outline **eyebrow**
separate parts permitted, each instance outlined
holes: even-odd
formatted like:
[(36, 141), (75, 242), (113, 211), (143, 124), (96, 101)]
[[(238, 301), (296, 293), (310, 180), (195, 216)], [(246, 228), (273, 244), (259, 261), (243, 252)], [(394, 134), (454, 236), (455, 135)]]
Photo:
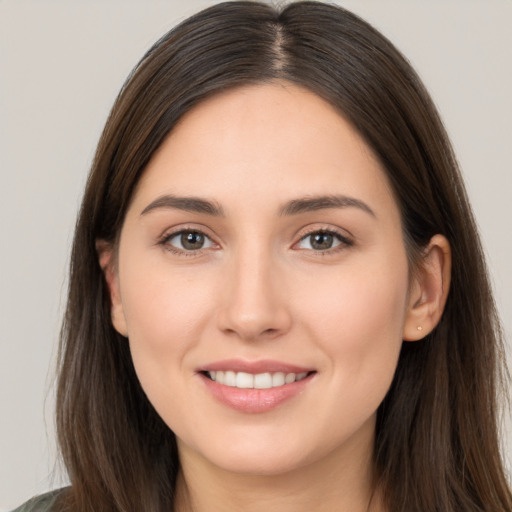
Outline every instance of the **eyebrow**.
[(163, 195), (152, 202), (144, 208), (140, 215), (144, 215), (156, 209), (165, 208), (169, 208), (181, 210), (189, 212), (201, 213), (220, 217), (225, 215), (221, 206), (217, 202), (195, 197), (182, 197), (171, 195)]
[(324, 195), (320, 196), (310, 196), (292, 200), (287, 203), (281, 208), (280, 213), (281, 216), (285, 216), (326, 209), (354, 207), (359, 209), (367, 213), (376, 218), (377, 217), (374, 211), (364, 202), (355, 198), (342, 195)]
[[(376, 218), (375, 212), (364, 202), (358, 199), (342, 195), (323, 195), (319, 196), (309, 196), (292, 200), (284, 204), (279, 211), (279, 216), (290, 216), (308, 212), (326, 209), (354, 207), (359, 209)], [(156, 199), (143, 209), (140, 215), (142, 216), (156, 209), (165, 208), (177, 209), (189, 212), (208, 214), (212, 216), (221, 217), (225, 216), (224, 210), (217, 202), (193, 196), (187, 196), (183, 197), (172, 195), (163, 195)]]

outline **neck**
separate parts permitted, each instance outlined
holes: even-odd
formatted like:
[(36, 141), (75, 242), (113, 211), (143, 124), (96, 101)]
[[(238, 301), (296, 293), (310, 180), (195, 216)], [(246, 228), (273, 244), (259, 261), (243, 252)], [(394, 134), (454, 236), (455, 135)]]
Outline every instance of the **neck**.
[(335, 450), (322, 459), (284, 473), (263, 475), (232, 473), (214, 465), (186, 447), (180, 446), (181, 470), (178, 479), (174, 512), (227, 512), (243, 510), (247, 512), (309, 512), (313, 510), (320, 512), (384, 512), (380, 493), (375, 490), (372, 456), (373, 441), (369, 446), (363, 447), (359, 446), (355, 453), (342, 454)]

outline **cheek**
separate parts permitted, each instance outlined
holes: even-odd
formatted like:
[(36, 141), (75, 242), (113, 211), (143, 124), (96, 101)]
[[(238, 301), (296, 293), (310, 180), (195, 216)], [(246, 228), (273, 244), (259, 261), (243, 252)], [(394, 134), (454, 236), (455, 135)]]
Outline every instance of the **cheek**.
[[(121, 275), (123, 306), (130, 336), (138, 337), (142, 336), (149, 340), (160, 341), (166, 345), (171, 341), (178, 340), (197, 328), (201, 320), (199, 312), (207, 309), (211, 301), (212, 290), (208, 283), (208, 273), (199, 276), (197, 271), (192, 272), (188, 269), (172, 268), (161, 255), (157, 255), (155, 264), (146, 265), (142, 270), (136, 258), (126, 258), (124, 271)], [(168, 337), (169, 333), (174, 333), (174, 337)]]
[(349, 386), (354, 389), (360, 384), (362, 393), (374, 389), (376, 394), (384, 395), (393, 377), (402, 343), (402, 335), (405, 316), (408, 284), (407, 263), (404, 257), (404, 261), (393, 265), (367, 265), (355, 266), (348, 271), (341, 272), (336, 278), (331, 280), (328, 293), (322, 293), (317, 289), (316, 293), (304, 296), (303, 318), (307, 318), (307, 324), (312, 336), (329, 357), (332, 372), (336, 375), (336, 385)]
[(126, 259), (124, 273), (121, 274), (123, 306), (127, 324), (131, 354), (139, 378), (144, 389), (151, 398), (167, 389), (169, 381), (181, 371), (185, 357), (199, 342), (201, 333), (208, 319), (212, 303), (212, 286), (205, 282), (206, 276), (201, 276), (174, 269), (171, 273), (165, 265), (157, 264), (145, 268), (143, 272), (137, 269), (137, 261)]
[(303, 310), (308, 319), (307, 323), (311, 337), (327, 357), (323, 368), (322, 377), (326, 387), (321, 399), (325, 402), (316, 419), (325, 427), (325, 437), (336, 440), (348, 438), (364, 425), (373, 421), (376, 411), (389, 390), (396, 368), (402, 342), (402, 334), (408, 283), (405, 272), (394, 272), (390, 274), (359, 272), (355, 269), (350, 273), (345, 273), (332, 283), (333, 287), (331, 293), (308, 295), (309, 308)]

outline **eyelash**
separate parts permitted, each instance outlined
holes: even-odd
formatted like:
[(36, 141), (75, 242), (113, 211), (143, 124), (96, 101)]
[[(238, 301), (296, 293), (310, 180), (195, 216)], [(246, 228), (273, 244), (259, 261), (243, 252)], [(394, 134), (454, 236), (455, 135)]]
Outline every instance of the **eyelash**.
[(176, 237), (185, 233), (189, 233), (203, 236), (205, 239), (209, 240), (212, 245), (215, 244), (209, 236), (203, 231), (199, 229), (191, 228), (184, 228), (164, 235), (158, 242), (158, 245), (162, 246), (166, 250), (170, 252), (179, 256), (190, 257), (198, 256), (208, 249), (201, 248), (196, 250), (190, 250), (180, 249), (175, 247), (169, 243), (172, 239)]
[[(323, 250), (305, 249), (323, 257), (335, 254), (345, 249), (354, 245), (354, 242), (349, 238), (336, 230), (330, 228), (310, 229), (310, 231), (302, 235), (298, 242), (293, 245), (296, 246), (308, 238), (314, 235), (326, 235), (331, 236), (340, 243), (334, 247)], [(168, 243), (174, 238), (185, 233), (189, 233), (199, 235), (210, 241), (213, 246), (216, 243), (203, 231), (199, 229), (189, 228), (184, 228), (164, 235), (158, 242), (164, 249), (179, 256), (192, 257), (201, 255), (204, 251), (209, 249), (210, 247), (191, 250), (179, 249)]]
[(305, 250), (310, 250), (316, 254), (314, 255), (319, 255), (325, 257), (333, 255), (345, 249), (354, 245), (354, 242), (349, 238), (347, 236), (336, 230), (331, 228), (317, 228), (309, 231), (302, 235), (300, 239), (294, 246), (300, 243), (310, 237), (314, 235), (328, 235), (332, 237), (340, 243), (337, 246), (323, 250), (319, 250), (307, 249)]

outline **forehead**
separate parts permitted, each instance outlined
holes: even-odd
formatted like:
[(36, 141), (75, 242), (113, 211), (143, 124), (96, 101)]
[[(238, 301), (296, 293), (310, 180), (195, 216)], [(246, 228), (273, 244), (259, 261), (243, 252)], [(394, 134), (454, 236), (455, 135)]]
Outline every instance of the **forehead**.
[(142, 176), (135, 199), (147, 201), (160, 194), (201, 195), (213, 196), (220, 201), (234, 202), (237, 196), (256, 203), (263, 198), (284, 202), (292, 196), (318, 195), (336, 192), (351, 195), (365, 195), (367, 200), (394, 202), (386, 175), (371, 149), (352, 126), (334, 107), (309, 90), (287, 83), (275, 83), (241, 87), (218, 94), (204, 101), (183, 116), (154, 155)]

